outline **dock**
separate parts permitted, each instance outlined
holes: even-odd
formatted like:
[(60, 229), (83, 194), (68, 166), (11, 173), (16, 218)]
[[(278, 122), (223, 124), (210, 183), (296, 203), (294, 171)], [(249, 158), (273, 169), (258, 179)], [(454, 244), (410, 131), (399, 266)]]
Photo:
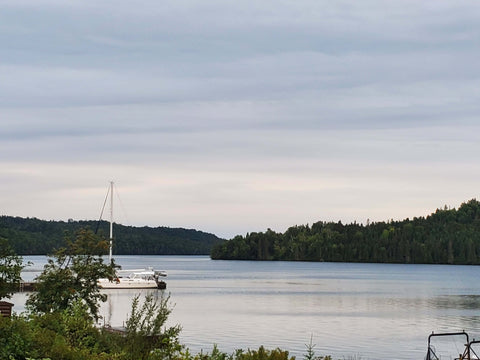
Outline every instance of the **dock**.
[(36, 283), (34, 282), (23, 282), (23, 281), (18, 284), (18, 292), (32, 292), (36, 290)]
[[(18, 284), (18, 290), (15, 292), (32, 292), (36, 291), (36, 283), (34, 282), (25, 282), (23, 281)], [(166, 289), (167, 286), (165, 281), (160, 281), (157, 283), (158, 289), (164, 290), (162, 289)]]

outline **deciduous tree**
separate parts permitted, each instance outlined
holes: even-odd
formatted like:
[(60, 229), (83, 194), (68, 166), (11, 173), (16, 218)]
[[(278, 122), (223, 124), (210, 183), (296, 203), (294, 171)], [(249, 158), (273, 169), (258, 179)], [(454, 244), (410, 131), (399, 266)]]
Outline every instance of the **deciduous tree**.
[(0, 299), (5, 298), (10, 298), (13, 293), (18, 287), (21, 280), (21, 271), (24, 266), (22, 257), (16, 255), (6, 239), (0, 238)]
[(104, 238), (97, 235), (88, 229), (80, 229), (73, 238), (67, 236), (66, 240), (67, 246), (58, 250), (48, 261), (43, 271), (36, 279), (36, 291), (30, 295), (27, 301), (27, 308), (33, 312), (47, 313), (65, 310), (78, 300), (83, 301), (87, 306), (93, 318), (98, 319), (99, 301), (106, 301), (106, 294), (101, 294), (98, 282), (99, 277), (113, 279), (115, 275), (115, 264), (105, 264), (102, 256), (108, 251), (108, 241)]

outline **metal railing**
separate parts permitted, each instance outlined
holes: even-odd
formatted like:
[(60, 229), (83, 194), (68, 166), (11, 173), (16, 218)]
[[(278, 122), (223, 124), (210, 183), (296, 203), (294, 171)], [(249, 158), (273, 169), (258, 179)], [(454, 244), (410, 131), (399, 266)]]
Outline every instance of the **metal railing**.
[(475, 344), (480, 344), (480, 341), (472, 340), (474, 341), (469, 341), (469, 335), (464, 331), (460, 332), (442, 333), (437, 334), (433, 333), (428, 337), (428, 347), (427, 354), (424, 360), (441, 360), (441, 357), (436, 353), (436, 349), (432, 344), (432, 339), (436, 337), (453, 337), (457, 336), (465, 337), (464, 348), (463, 353), (460, 353), (455, 360), (480, 360), (475, 349)]

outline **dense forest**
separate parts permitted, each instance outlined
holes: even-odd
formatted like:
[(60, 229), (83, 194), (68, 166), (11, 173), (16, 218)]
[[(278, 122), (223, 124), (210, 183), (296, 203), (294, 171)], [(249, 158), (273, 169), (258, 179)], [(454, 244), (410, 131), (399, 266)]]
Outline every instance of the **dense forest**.
[[(161, 227), (136, 227), (114, 224), (113, 254), (146, 255), (209, 255), (213, 245), (221, 243), (223, 240), (212, 234), (190, 229)], [(87, 227), (107, 237), (109, 236), (109, 223), (105, 221), (47, 221), (34, 218), (26, 218), (6, 216), (0, 216), (0, 237), (7, 239), (18, 255), (41, 255), (50, 254), (53, 250), (63, 246), (66, 234), (73, 234), (78, 229)]]
[(354, 223), (345, 225), (340, 222), (316, 222), (310, 226), (306, 225), (290, 227), (285, 233), (278, 233), (269, 229), (262, 233), (251, 233), (244, 236), (237, 236), (231, 240), (219, 244), (214, 247), (211, 254), (212, 259), (265, 260), (351, 262), (444, 264), (480, 264), (480, 202), (473, 198), (456, 209), (442, 208), (428, 216), (400, 221), (378, 222), (363, 224)]

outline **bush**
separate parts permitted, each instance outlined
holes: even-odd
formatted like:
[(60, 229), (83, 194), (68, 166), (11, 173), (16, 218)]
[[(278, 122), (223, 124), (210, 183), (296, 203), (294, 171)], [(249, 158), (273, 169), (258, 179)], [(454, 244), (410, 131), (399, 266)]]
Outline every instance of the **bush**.
[(235, 355), (236, 360), (294, 360), (295, 358), (294, 356), (290, 357), (288, 351), (282, 350), (278, 348), (272, 350), (268, 350), (261, 346), (257, 351), (253, 350), (249, 350), (246, 352), (241, 351), (237, 351)]
[(142, 306), (140, 306), (139, 296), (133, 298), (131, 314), (126, 323), (126, 333), (125, 350), (128, 355), (127, 359), (137, 360), (144, 359), (174, 359), (180, 352), (181, 348), (178, 339), (181, 328), (179, 325), (168, 328), (163, 328), (171, 311), (169, 307), (169, 296), (164, 297), (162, 292), (162, 297), (159, 299), (155, 299), (152, 294), (146, 295)]
[(99, 330), (95, 327), (93, 321), (86, 305), (80, 301), (73, 303), (71, 307), (61, 312), (55, 312), (31, 317), (30, 325), (34, 336), (33, 347), (35, 356), (56, 359), (97, 359), (100, 352), (98, 344), (100, 334)]
[(25, 318), (14, 315), (10, 318), (0, 316), (0, 360), (9, 359), (22, 359), (28, 357), (30, 354), (32, 339), (32, 333), (28, 322)]

